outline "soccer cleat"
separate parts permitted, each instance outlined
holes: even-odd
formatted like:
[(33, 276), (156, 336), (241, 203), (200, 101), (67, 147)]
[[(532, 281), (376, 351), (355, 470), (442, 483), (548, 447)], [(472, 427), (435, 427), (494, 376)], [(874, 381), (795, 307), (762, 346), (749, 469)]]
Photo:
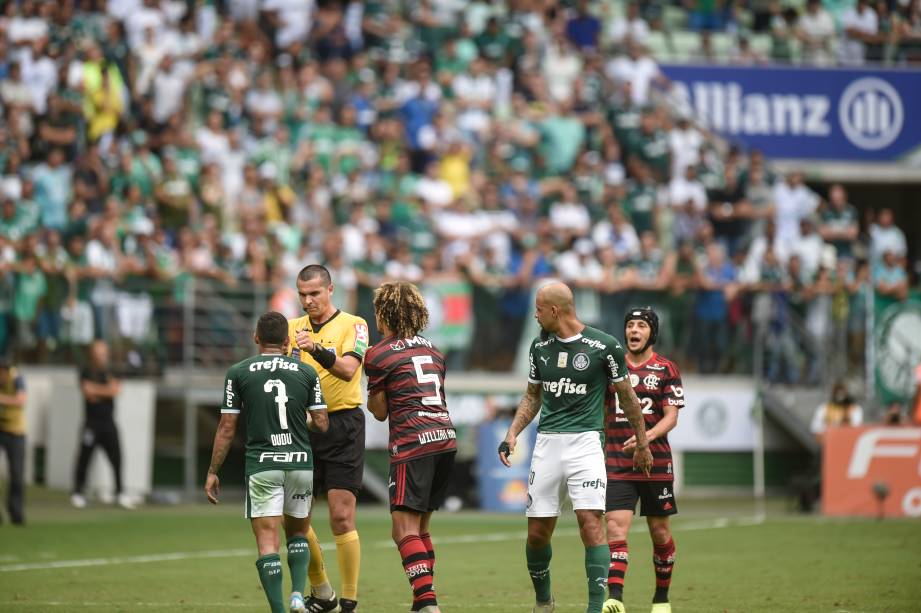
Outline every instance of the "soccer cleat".
[(318, 598), (312, 594), (306, 602), (306, 611), (309, 613), (340, 613), (341, 609), (337, 597), (334, 591), (330, 599), (322, 599)]
[(671, 607), (669, 602), (662, 603), (652, 603), (651, 613), (671, 613)]
[(117, 500), (117, 504), (122, 508), (128, 510), (132, 510), (136, 509), (136, 505), (130, 496), (123, 493), (118, 495)]
[(87, 501), (84, 495), (79, 493), (75, 493), (71, 495), (70, 501), (72, 506), (78, 509), (84, 509), (87, 505)]
[(289, 608), (291, 613), (305, 613), (307, 609), (302, 594), (298, 592), (292, 592), (290, 600), (290, 606)]
[(549, 602), (537, 602), (532, 610), (532, 613), (552, 613), (555, 609), (555, 602), (552, 596)]
[(602, 613), (625, 613), (625, 607), (623, 603), (619, 600), (609, 598), (604, 604), (602, 609)]
[(340, 609), (341, 613), (351, 613), (357, 611), (357, 607), (358, 605), (357, 601), (343, 598), (340, 598), (339, 601)]

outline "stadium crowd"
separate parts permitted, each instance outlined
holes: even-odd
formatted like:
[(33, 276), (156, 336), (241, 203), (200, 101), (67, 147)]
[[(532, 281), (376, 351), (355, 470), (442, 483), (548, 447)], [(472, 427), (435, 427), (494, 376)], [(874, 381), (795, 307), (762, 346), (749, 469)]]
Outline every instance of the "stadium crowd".
[[(422, 282), (439, 278), (466, 279), (473, 285), (474, 347), (461, 360), (468, 368), (508, 368), (530, 309), (532, 287), (542, 277), (557, 276), (575, 286), (582, 319), (615, 331), (627, 304), (651, 303), (663, 311), (663, 346), (705, 373), (750, 368), (752, 329), (761, 322), (771, 333), (766, 371), (774, 381), (814, 379), (827, 351), (845, 348), (861, 364), (867, 286), (898, 299), (909, 289), (906, 242), (889, 209), (857, 211), (840, 184), (819, 196), (795, 173), (778, 177), (760, 153), (729, 148), (666, 103), (669, 82), (642, 44), (659, 3), (632, 4), (623, 17), (603, 19), (589, 13), (589, 5), (536, 1), (307, 2), (300, 0), (203, 1), (133, 0), (36, 2), (6, 2), (0, 25), (0, 354), (11, 349), (27, 360), (57, 359), (95, 339), (155, 345), (179, 314), (188, 280), (244, 292), (266, 287), (272, 307), (292, 317), (299, 314), (293, 279), (305, 262), (322, 262), (331, 269), (345, 311), (364, 313), (371, 301), (355, 299), (385, 278)], [(702, 28), (724, 26), (736, 3), (701, 2), (692, 3), (691, 21)], [(918, 35), (918, 1), (914, 1), (899, 28)], [(803, 338), (814, 339), (806, 366), (795, 357)]]

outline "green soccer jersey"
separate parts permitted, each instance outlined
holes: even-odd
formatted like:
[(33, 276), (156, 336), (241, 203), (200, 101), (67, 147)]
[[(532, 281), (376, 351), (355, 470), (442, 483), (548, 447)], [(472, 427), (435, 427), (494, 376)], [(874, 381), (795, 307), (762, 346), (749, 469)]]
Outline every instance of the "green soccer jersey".
[(318, 375), (312, 367), (296, 359), (280, 355), (259, 355), (244, 360), (229, 368), (225, 382), (221, 413), (242, 413), (245, 426), (245, 471), (246, 475), (271, 470), (313, 470), (312, 452), (308, 436), (306, 411), (326, 409)]
[(538, 432), (577, 432), (600, 431), (604, 430), (604, 399), (608, 385), (623, 380), (627, 374), (624, 351), (620, 343), (613, 337), (599, 330), (586, 326), (581, 333), (571, 338), (563, 339), (553, 336), (543, 341), (536, 339), (531, 344), (529, 383), (542, 385), (541, 411)]

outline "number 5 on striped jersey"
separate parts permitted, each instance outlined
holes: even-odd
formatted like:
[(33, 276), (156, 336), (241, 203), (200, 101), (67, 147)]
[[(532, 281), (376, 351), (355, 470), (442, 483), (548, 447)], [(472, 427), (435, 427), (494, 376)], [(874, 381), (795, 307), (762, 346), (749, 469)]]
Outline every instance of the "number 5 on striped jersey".
[(419, 384), (432, 383), (435, 387), (435, 395), (423, 397), (422, 404), (428, 406), (436, 405), (441, 406), (442, 400), (440, 392), (441, 384), (438, 374), (434, 373), (424, 373), (422, 369), (422, 364), (432, 364), (433, 360), (431, 356), (427, 355), (421, 356), (413, 356), (412, 359), (415, 369), (416, 377)]

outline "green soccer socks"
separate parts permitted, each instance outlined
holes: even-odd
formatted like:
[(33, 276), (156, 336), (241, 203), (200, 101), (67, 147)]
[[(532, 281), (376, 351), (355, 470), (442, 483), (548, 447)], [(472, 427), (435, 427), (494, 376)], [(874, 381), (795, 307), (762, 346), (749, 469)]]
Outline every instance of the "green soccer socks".
[(307, 539), (303, 537), (294, 537), (287, 542), (287, 563), (291, 574), (292, 584), (292, 592), (305, 593), (310, 554)]
[(271, 609), (271, 613), (287, 613), (285, 603), (282, 594), (282, 567), (279, 554), (275, 553), (266, 555), (261, 557), (256, 561), (256, 565), (262, 585)]
[(585, 567), (588, 590), (588, 604), (587, 613), (598, 613), (602, 611), (602, 607), (607, 596), (608, 571), (610, 562), (610, 555), (607, 543), (585, 548)]
[(545, 603), (550, 601), (552, 596), (551, 590), (550, 569), (550, 563), (552, 556), (552, 548), (550, 544), (543, 548), (538, 549), (534, 549), (526, 544), (526, 555), (528, 571), (534, 586), (537, 602)]

